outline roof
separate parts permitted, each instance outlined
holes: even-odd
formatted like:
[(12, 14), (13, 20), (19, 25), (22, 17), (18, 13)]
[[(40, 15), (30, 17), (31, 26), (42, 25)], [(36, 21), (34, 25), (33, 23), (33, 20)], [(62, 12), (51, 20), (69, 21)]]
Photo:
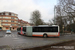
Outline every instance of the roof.
[(4, 11), (5, 12), (0, 12), (1, 13), (10, 13), (18, 15), (16, 13)]
[(30, 24), (28, 22), (21, 19), (18, 19), (18, 22), (22, 22), (28, 24)]

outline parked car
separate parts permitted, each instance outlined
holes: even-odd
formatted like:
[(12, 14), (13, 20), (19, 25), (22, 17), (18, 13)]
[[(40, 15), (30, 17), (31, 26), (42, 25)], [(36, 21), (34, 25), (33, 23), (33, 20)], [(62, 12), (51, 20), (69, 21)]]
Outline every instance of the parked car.
[(9, 30), (6, 31), (7, 34), (11, 34), (11, 31)]

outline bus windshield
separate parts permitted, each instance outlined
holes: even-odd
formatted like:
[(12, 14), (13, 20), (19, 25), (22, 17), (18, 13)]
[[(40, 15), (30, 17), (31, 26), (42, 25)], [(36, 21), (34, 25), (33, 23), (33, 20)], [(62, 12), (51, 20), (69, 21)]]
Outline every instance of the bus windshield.
[(16, 31), (21, 31), (21, 27), (16, 29), (18, 30)]
[(23, 31), (26, 32), (26, 27), (23, 27)]

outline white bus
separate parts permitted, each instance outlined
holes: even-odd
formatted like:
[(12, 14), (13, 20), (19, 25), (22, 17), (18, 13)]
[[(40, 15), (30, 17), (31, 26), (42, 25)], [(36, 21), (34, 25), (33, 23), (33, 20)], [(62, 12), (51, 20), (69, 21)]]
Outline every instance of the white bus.
[(24, 26), (22, 27), (18, 27), (17, 30), (17, 34), (21, 35), (25, 35), (26, 33), (26, 27)]
[(26, 35), (29, 36), (38, 36), (47, 37), (51, 36), (49, 37), (59, 37), (60, 36), (59, 31), (59, 26), (55, 25), (53, 26), (29, 26), (25, 27), (26, 31), (25, 29), (26, 33)]

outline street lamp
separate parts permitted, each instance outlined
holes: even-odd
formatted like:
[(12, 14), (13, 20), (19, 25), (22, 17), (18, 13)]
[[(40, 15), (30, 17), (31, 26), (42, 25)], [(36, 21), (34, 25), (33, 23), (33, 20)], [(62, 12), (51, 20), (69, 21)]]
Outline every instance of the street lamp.
[(63, 26), (63, 34), (64, 32), (64, 24)]
[(56, 24), (55, 21), (55, 13), (56, 15), (55, 11), (56, 7), (57, 8), (55, 4), (54, 9), (54, 24)]

